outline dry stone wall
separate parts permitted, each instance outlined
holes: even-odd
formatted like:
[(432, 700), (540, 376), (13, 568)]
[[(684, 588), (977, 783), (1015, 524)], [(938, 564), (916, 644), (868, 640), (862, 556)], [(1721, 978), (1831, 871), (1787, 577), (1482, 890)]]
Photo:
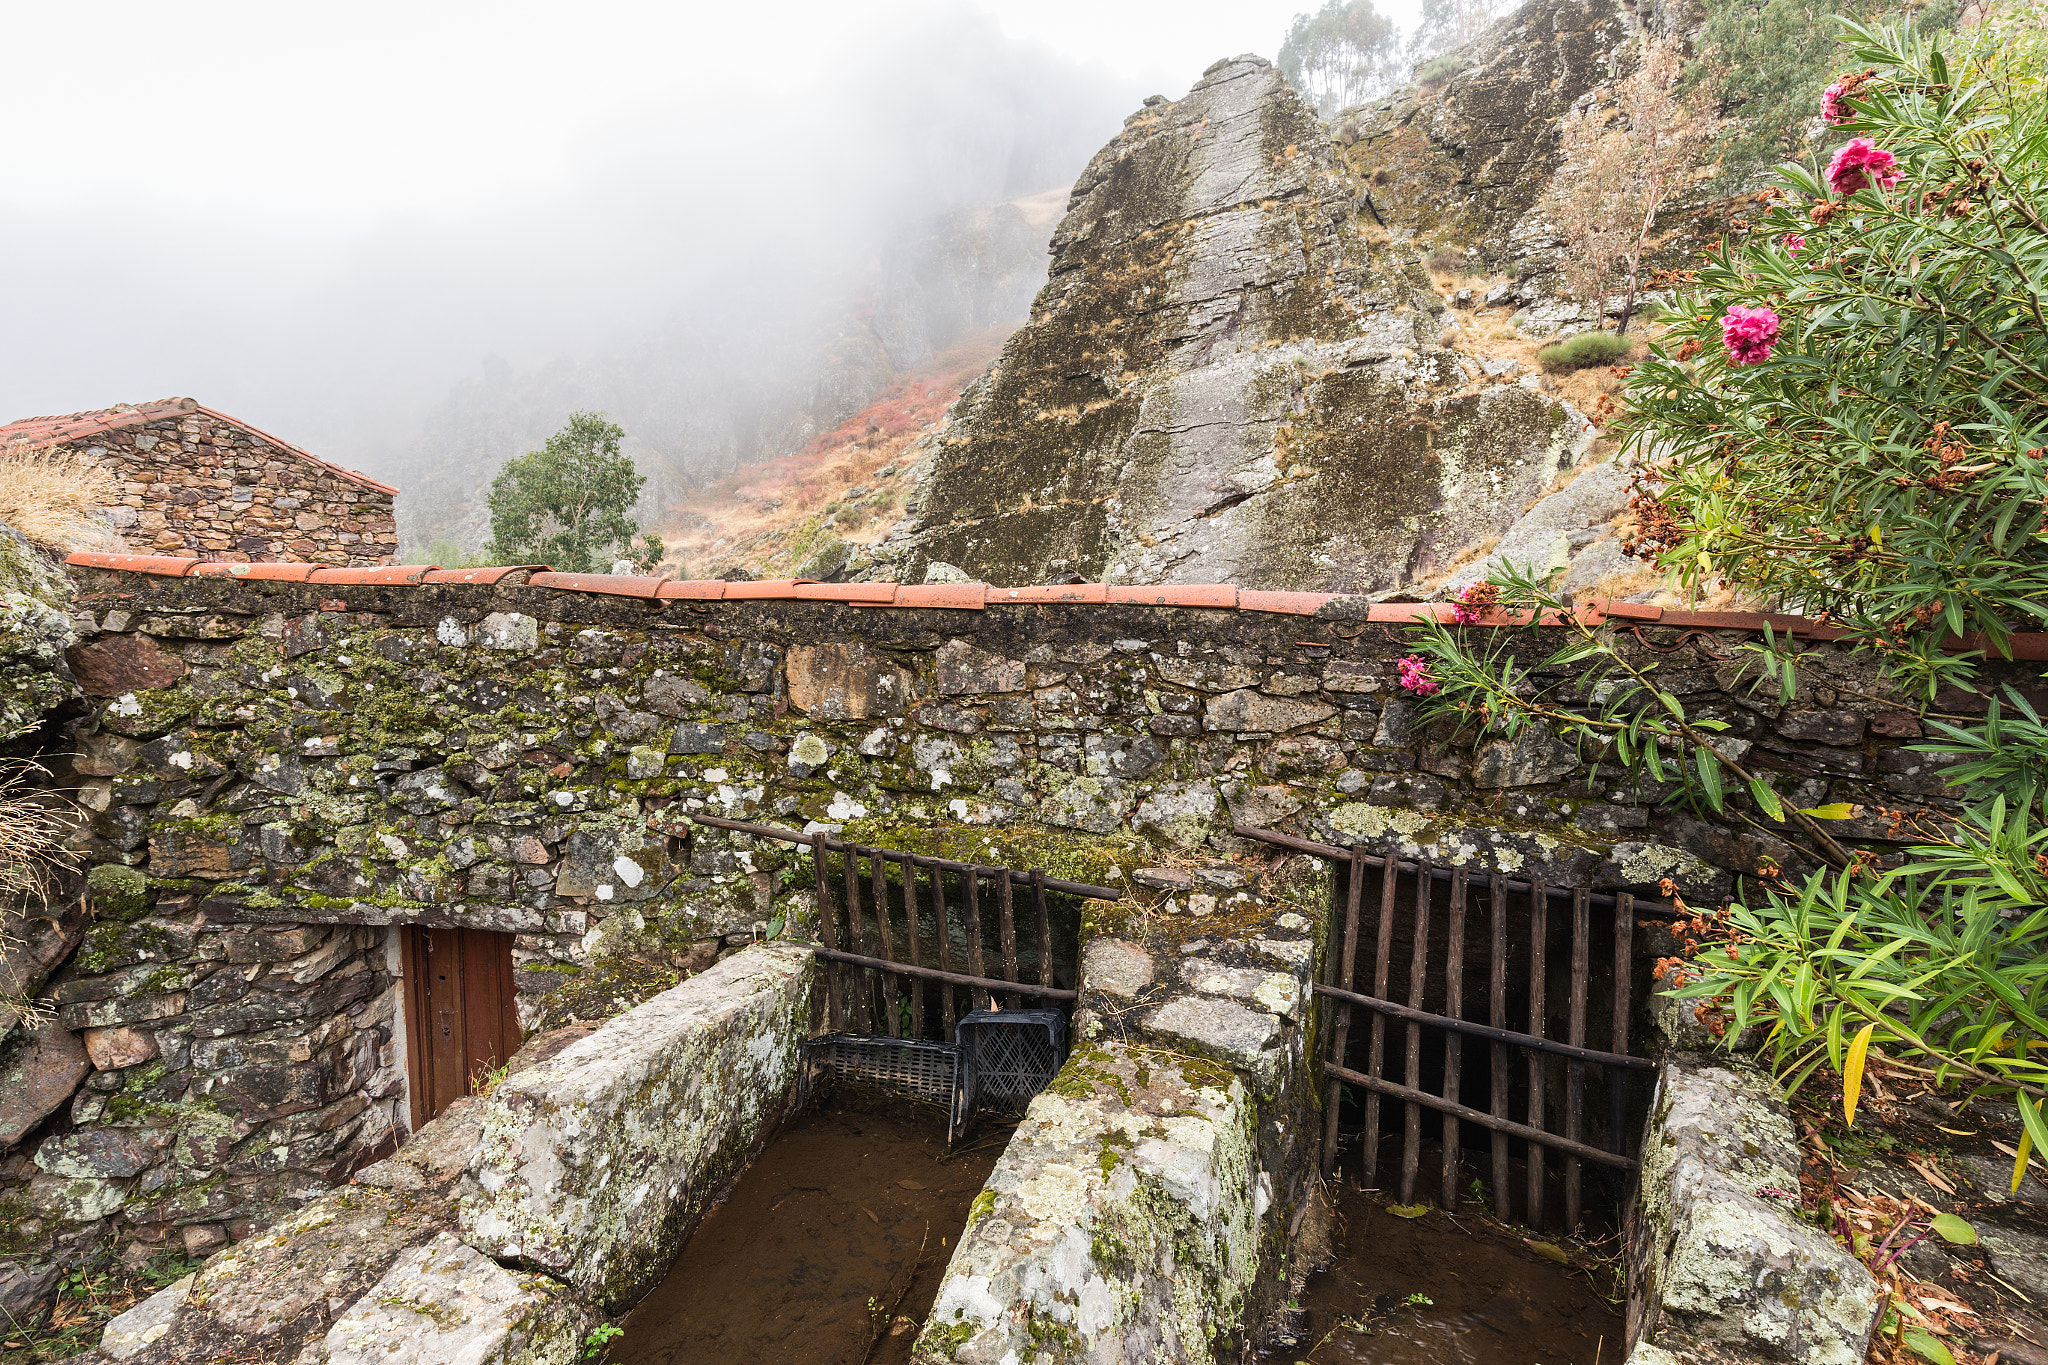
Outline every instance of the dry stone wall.
[(396, 554), (395, 489), (324, 462), (188, 400), (151, 407), (145, 417), (57, 443), (95, 459), (116, 477), (119, 497), (103, 514), (132, 548), (150, 553), (232, 562), (269, 561), (321, 563), (342, 566), (385, 564)]
[[(1264, 826), (1468, 868), (1715, 899), (1768, 856), (1796, 874), (1798, 856), (1766, 835), (1690, 817), (1655, 790), (1537, 734), (1479, 744), (1425, 724), (1395, 682), (1401, 634), (1335, 601), (1319, 615), (1106, 602), (1003, 605), (976, 591), (973, 611), (772, 599), (692, 600), (696, 585), (596, 579), (571, 592), (484, 570), (471, 581), (301, 582), (79, 570), (72, 665), (88, 698), (65, 709), (56, 772), (87, 814), (73, 845), (92, 871), (95, 924), (43, 993), (59, 1019), (6, 1043), (39, 1077), (0, 1164), (0, 1195), (20, 1209), (8, 1272), (25, 1285), (80, 1247), (195, 1245), (238, 1232), (365, 1158), (398, 1127), (399, 1070), (383, 925), (463, 925), (513, 932), (521, 1014), (529, 1025), (611, 1017), (782, 923), (801, 928), (811, 872), (790, 846), (691, 824), (693, 812), (844, 831), (860, 841), (1130, 888), (1124, 904), (1089, 906), (1083, 1036), (1224, 1064), (1258, 1104), (1261, 1171), (1299, 1171), (1308, 988), (1329, 883), (1319, 866), (1230, 835), (1232, 824)], [(1878, 807), (1939, 799), (1941, 758), (1909, 750), (1920, 726), (1854, 658), (1822, 642), (1791, 705), (1751, 693), (1732, 673), (1736, 635), (1647, 625), (1625, 641), (1801, 804), (1857, 803), (1854, 837), (1884, 838)], [(1501, 642), (1535, 655), (1551, 642), (1528, 631)]]

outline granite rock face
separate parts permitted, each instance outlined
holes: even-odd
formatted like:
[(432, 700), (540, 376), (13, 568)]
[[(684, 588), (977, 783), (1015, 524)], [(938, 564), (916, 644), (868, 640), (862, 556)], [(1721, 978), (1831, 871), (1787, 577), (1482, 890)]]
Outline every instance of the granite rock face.
[(1783, 1095), (1765, 1075), (1745, 1067), (1710, 1065), (1675, 1054), (1664, 1063), (1644, 1138), (1638, 1191), (1629, 1211), (1630, 1337), (1642, 1361), (1641, 1345), (1655, 1346), (1691, 1362), (1786, 1361), (1814, 1365), (1856, 1365), (1865, 1357), (1883, 1293), (1869, 1271), (1824, 1233), (1794, 1217), (1801, 1161)]
[(1114, 582), (1196, 583), (1373, 593), (1444, 570), (1468, 545), (1498, 531), (1590, 443), (1591, 427), (1576, 412), (1527, 386), (1489, 383), (1442, 344), (1446, 311), (1413, 249), (1369, 231), (1328, 131), (1273, 67), (1249, 55), (1214, 65), (1181, 101), (1144, 107), (1083, 172), (1054, 240), (1051, 276), (1028, 325), (1012, 337), (998, 363), (962, 395), (950, 426), (927, 443), (921, 510), (900, 538), (877, 549), (877, 574), (915, 583), (938, 561), (998, 585), (1053, 581), (1063, 573)]

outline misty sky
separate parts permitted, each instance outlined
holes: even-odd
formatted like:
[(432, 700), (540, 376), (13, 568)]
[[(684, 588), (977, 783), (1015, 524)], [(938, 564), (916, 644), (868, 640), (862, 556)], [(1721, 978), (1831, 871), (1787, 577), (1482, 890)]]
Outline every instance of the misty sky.
[(487, 354), (530, 365), (628, 335), (704, 298), (824, 293), (858, 271), (906, 214), (1045, 188), (1074, 173), (1146, 93), (1180, 96), (1212, 59), (1251, 50), (1272, 56), (1301, 0), (1007, 0), (972, 3), (356, 3), (345, 7), (117, 0), (89, 6), (8, 6), (0, 25), (11, 68), (0, 90), (0, 264), (10, 325), (0, 332), (0, 420), (187, 393), (336, 458), (372, 460)]

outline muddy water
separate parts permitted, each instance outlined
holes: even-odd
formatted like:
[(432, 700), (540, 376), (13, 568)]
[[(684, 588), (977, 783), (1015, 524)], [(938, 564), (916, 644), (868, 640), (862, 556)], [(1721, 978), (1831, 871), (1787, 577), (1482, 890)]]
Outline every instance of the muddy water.
[(1621, 1365), (1623, 1325), (1620, 1309), (1600, 1294), (1612, 1277), (1572, 1270), (1528, 1248), (1521, 1238), (1476, 1216), (1447, 1217), (1438, 1210), (1414, 1221), (1395, 1217), (1369, 1196), (1353, 1193), (1340, 1204), (1331, 1268), (1314, 1276), (1298, 1299), (1302, 1309), (1283, 1334), (1295, 1340), (1273, 1342), (1263, 1359), (1312, 1365)]
[(706, 1215), (659, 1285), (632, 1311), (607, 1360), (638, 1365), (902, 1365), (936, 1293), (969, 1208), (1000, 1153), (1008, 1132), (983, 1125), (978, 1139), (948, 1159), (942, 1122), (904, 1108), (895, 1113), (811, 1111), (782, 1132), (744, 1174), (730, 1196)]

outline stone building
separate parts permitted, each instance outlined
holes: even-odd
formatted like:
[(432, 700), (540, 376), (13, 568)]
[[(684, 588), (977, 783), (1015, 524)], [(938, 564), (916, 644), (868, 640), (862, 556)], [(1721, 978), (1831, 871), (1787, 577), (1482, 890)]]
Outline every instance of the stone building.
[(46, 445), (83, 452), (109, 468), (119, 481), (119, 499), (108, 511), (110, 521), (132, 548), (166, 556), (235, 562), (265, 561), (360, 566), (388, 564), (396, 552), (395, 488), (333, 464), (189, 398), (172, 398), (140, 405), (123, 404), (102, 410), (21, 420), (0, 427), (0, 445)]

